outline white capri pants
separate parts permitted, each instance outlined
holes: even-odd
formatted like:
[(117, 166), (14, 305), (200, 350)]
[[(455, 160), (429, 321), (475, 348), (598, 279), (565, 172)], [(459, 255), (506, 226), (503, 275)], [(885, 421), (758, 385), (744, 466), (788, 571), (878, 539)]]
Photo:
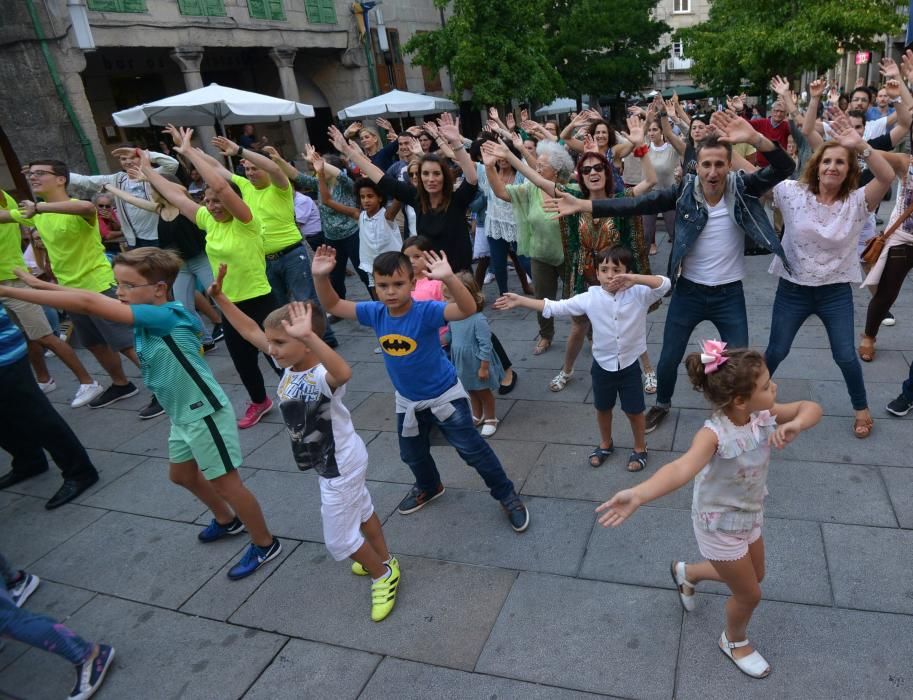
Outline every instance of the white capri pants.
[(332, 479), (319, 478), (321, 498), (321, 514), (326, 548), (335, 561), (339, 561), (349, 557), (363, 545), (364, 539), (360, 528), (374, 513), (373, 502), (365, 484), (367, 463), (351, 471), (351, 472)]

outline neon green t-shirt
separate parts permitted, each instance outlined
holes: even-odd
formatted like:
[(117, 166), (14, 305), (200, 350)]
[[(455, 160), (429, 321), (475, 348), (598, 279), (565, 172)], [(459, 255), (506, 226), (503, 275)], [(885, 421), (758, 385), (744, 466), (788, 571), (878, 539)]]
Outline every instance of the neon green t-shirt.
[(260, 224), (263, 234), (265, 254), (271, 254), (302, 241), (302, 236), (295, 222), (294, 205), (294, 190), (291, 184), (284, 190), (271, 183), (262, 189), (257, 189), (248, 179), (234, 174), (231, 179), (241, 190), (243, 198)]
[(16, 221), (36, 227), (47, 250), (53, 272), (60, 285), (101, 293), (116, 285), (112, 267), (105, 255), (97, 219), (90, 223), (80, 215), (56, 213), (40, 213), (29, 219), (22, 217), (16, 209), (10, 213)]
[(266, 264), (261, 230), (256, 217), (246, 224), (235, 218), (225, 222), (216, 221), (205, 207), (200, 207), (196, 214), (196, 224), (206, 232), (206, 252), (212, 268), (214, 276), (218, 275), (219, 264), (224, 263), (228, 265), (228, 272), (223, 284), (223, 292), (234, 303), (271, 293), (271, 287), (266, 276)]
[[(0, 280), (8, 280), (15, 279), (14, 269), (18, 268), (27, 269), (22, 253), (20, 228), (18, 223), (10, 223), (8, 224), (0, 224)], [(0, 209), (12, 211), (17, 210), (18, 206), (14, 199), (5, 191), (0, 190)]]

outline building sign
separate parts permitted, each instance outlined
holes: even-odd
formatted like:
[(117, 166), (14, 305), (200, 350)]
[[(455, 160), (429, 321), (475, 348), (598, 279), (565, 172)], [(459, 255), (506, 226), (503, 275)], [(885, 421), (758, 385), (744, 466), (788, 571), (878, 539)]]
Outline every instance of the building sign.
[(866, 64), (870, 63), (871, 53), (867, 51), (863, 52), (857, 52), (856, 54), (855, 61), (856, 65)]

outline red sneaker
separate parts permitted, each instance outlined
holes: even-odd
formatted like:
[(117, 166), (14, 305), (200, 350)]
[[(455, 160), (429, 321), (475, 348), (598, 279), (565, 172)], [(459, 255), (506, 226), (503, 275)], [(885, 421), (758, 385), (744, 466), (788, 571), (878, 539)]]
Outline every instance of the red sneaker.
[(254, 403), (249, 404), (244, 416), (238, 420), (238, 429), (244, 429), (249, 428), (257, 424), (265, 414), (269, 412), (273, 406), (273, 402), (267, 397), (264, 402), (258, 404)]

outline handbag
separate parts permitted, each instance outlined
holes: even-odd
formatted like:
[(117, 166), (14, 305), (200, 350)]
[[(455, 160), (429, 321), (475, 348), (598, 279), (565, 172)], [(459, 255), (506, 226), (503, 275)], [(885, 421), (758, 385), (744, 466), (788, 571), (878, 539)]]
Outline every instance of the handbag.
[(860, 256), (861, 261), (866, 265), (870, 266), (875, 264), (880, 257), (887, 240), (913, 213), (913, 204), (911, 204), (894, 222), (890, 227), (880, 234), (874, 237), (867, 242)]

